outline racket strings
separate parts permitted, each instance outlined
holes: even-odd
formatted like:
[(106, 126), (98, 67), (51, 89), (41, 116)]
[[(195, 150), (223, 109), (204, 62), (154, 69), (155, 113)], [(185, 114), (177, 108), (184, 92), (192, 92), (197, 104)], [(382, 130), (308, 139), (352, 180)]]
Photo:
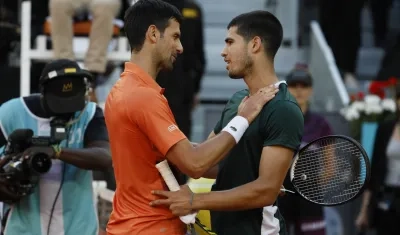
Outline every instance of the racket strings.
[(363, 186), (367, 173), (367, 169), (363, 155), (357, 145), (346, 139), (340, 138), (325, 138), (301, 151), (297, 161), (295, 162), (293, 178), (292, 182), (303, 196), (309, 200), (321, 204), (335, 204), (340, 202), (349, 200), (357, 194)]

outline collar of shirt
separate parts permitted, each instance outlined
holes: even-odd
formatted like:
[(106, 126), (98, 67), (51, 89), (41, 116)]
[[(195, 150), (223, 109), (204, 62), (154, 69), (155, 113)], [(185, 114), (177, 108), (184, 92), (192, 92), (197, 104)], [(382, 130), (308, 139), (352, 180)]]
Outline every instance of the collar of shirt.
[(131, 62), (126, 62), (125, 65), (125, 72), (136, 75), (137, 77), (138, 78), (149, 87), (154, 89), (158, 91), (160, 94), (164, 94), (165, 89), (160, 87), (154, 79), (145, 71), (142, 68), (135, 64)]

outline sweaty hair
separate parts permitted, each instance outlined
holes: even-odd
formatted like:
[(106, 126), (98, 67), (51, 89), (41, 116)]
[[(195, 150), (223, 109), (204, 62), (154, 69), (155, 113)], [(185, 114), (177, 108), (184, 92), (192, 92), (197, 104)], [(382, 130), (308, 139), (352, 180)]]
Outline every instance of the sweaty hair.
[(139, 0), (127, 9), (125, 13), (124, 20), (124, 29), (130, 45), (132, 51), (138, 52), (142, 49), (145, 39), (146, 33), (150, 25), (155, 25), (162, 34), (169, 25), (169, 19), (175, 19), (181, 24), (183, 18), (181, 14), (178, 9), (170, 4), (165, 2), (161, 0)]
[(261, 38), (266, 55), (273, 60), (282, 42), (283, 34), (283, 30), (282, 26), (280, 22), (274, 15), (267, 11), (258, 10), (242, 14), (234, 18), (227, 26), (228, 30), (232, 27), (237, 26), (237, 33), (244, 38), (247, 42), (257, 36)]

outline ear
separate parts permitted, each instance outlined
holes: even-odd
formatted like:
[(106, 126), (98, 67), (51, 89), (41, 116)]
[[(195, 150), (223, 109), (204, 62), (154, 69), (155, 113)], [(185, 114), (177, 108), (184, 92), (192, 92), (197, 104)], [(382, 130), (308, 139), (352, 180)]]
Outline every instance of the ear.
[(260, 37), (256, 36), (251, 40), (249, 41), (252, 53), (256, 53), (262, 50), (263, 48), (262, 41)]
[(146, 33), (146, 38), (153, 44), (157, 42), (160, 37), (160, 33), (156, 26), (154, 25), (150, 25)]

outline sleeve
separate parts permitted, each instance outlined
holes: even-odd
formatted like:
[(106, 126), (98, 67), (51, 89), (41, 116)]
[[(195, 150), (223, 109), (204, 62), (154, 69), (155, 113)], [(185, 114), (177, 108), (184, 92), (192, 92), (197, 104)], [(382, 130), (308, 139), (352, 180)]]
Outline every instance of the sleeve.
[(281, 146), (286, 147), (292, 149), (296, 151), (300, 145), (304, 127), (304, 120), (303, 115), (299, 107), (295, 103), (288, 101), (280, 101), (274, 105), (274, 109), (265, 117), (264, 126), (264, 146)]
[(221, 117), (216, 124), (213, 130), (215, 134), (219, 134), (222, 130), (224, 126), (223, 125), (224, 115), (226, 110), (228, 106), (231, 101), (231, 98), (225, 105), (224, 109), (221, 114)]
[(105, 121), (104, 114), (102, 110), (98, 105), (96, 109), (93, 119), (90, 121), (87, 127), (85, 132), (84, 141), (85, 145), (86, 145), (91, 142), (98, 141), (109, 141), (108, 133)]
[(216, 124), (213, 131), (214, 131), (214, 134), (219, 134), (222, 130), (223, 128), (221, 123), (222, 117), (221, 118)]
[(177, 126), (172, 113), (167, 102), (166, 98), (153, 89), (143, 89), (134, 94), (135, 97), (127, 107), (128, 116), (134, 121), (142, 132), (146, 134), (152, 144), (165, 156), (171, 147), (180, 141), (187, 138)]
[(18, 99), (13, 99), (4, 103), (0, 106), (0, 153), (4, 152), (3, 151), (4, 146), (7, 144), (7, 140), (9, 135), (13, 130), (13, 120), (17, 120), (18, 118), (18, 113), (15, 109), (17, 106)]
[(16, 107), (18, 107), (18, 102), (20, 102), (19, 99), (13, 99), (4, 103), (0, 106), (0, 130), (2, 138), (0, 138), (0, 146), (4, 146), (11, 132), (14, 131), (14, 127), (13, 123), (15, 123), (14, 119), (15, 120), (18, 120), (19, 118), (18, 110), (16, 110)]

